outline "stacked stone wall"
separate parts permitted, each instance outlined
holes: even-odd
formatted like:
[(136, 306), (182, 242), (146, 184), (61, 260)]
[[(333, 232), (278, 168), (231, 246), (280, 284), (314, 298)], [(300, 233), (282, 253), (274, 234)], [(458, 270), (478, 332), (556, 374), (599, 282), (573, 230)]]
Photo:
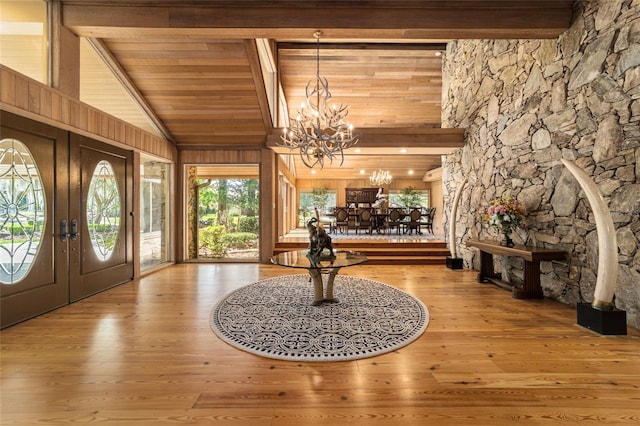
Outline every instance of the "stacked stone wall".
[[(596, 279), (598, 256), (595, 220), (589, 202), (577, 182), (561, 162), (562, 158), (572, 160), (596, 182), (612, 214), (617, 233), (619, 252), (618, 278), (614, 302), (618, 308), (626, 310), (629, 324), (640, 329), (640, 0), (593, 0), (577, 2), (571, 27), (556, 40), (462, 40), (449, 43), (443, 64), (443, 127), (466, 128), (466, 146), (445, 157), (443, 171), (443, 191), (445, 202), (445, 230), (454, 194), (464, 177), (469, 177), (458, 208), (456, 244), (467, 266), (479, 269), (479, 255), (475, 249), (466, 249), (464, 241), (470, 238), (498, 238), (498, 234), (483, 221), (482, 215), (491, 200), (504, 194), (516, 197), (528, 210), (526, 226), (513, 236), (516, 243), (567, 250), (569, 256), (567, 262), (543, 262), (541, 279), (545, 295), (571, 305), (592, 300)], [(516, 284), (522, 281), (523, 266), (519, 258), (498, 258), (496, 266), (505, 278)]]

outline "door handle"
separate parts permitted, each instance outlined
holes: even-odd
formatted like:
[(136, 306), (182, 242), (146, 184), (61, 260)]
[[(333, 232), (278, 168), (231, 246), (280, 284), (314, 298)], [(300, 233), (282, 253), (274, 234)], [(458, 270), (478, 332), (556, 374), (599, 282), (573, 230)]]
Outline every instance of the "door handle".
[(68, 236), (67, 227), (67, 220), (61, 220), (60, 225), (60, 240), (62, 241), (66, 241)]
[(77, 222), (78, 221), (74, 219), (72, 220), (71, 221), (70, 232), (69, 236), (71, 239), (72, 240), (76, 240), (78, 237)]

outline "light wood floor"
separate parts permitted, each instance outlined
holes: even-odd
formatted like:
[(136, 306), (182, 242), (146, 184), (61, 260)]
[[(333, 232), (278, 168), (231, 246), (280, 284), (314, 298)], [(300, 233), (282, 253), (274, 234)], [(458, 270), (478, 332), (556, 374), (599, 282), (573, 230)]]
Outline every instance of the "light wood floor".
[(474, 271), (452, 271), (440, 266), (358, 266), (341, 271), (345, 274), (364, 277), (393, 285), (420, 298), (428, 307), (431, 318), (427, 331), (415, 342), (398, 351), (369, 359), (334, 363), (299, 363), (266, 359), (237, 350), (216, 338), (208, 324), (210, 309), (225, 293), (256, 280), (292, 273), (278, 266), (249, 264), (181, 264), (118, 287), (1, 332), (1, 424), (106, 424), (113, 425), (222, 424), (283, 426), (336, 425), (452, 425), (640, 424), (640, 332), (630, 328), (627, 336), (603, 337), (575, 325), (575, 309), (550, 300), (516, 300), (506, 291), (489, 284), (476, 284)]

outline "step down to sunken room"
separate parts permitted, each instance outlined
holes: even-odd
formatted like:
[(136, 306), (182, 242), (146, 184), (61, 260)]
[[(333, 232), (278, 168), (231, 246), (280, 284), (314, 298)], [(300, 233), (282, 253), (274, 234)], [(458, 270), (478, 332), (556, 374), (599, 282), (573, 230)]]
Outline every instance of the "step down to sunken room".
[[(397, 264), (410, 265), (425, 264), (433, 265), (446, 264), (446, 258), (450, 253), (445, 243), (441, 241), (417, 242), (388, 242), (354, 241), (344, 240), (346, 241), (333, 241), (333, 249), (357, 251), (365, 254), (368, 258), (368, 264)], [(274, 254), (276, 254), (288, 251), (305, 249), (309, 246), (307, 242), (280, 242), (275, 245)]]

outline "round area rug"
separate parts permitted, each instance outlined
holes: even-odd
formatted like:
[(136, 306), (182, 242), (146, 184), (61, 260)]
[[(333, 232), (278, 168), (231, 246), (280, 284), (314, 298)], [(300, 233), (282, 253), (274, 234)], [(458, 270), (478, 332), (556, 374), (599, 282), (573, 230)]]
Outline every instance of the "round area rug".
[(398, 289), (382, 283), (361, 278), (337, 275), (335, 279), (334, 295), (340, 302), (313, 306), (313, 286), (309, 281), (309, 275), (291, 275), (263, 280), (246, 286), (232, 292), (215, 305), (211, 313), (210, 324), (214, 332), (224, 341), (233, 346), (256, 355), (283, 360), (298, 361), (340, 361), (367, 358), (396, 350), (412, 342), (423, 333), (429, 322), (428, 310), (420, 300)]

